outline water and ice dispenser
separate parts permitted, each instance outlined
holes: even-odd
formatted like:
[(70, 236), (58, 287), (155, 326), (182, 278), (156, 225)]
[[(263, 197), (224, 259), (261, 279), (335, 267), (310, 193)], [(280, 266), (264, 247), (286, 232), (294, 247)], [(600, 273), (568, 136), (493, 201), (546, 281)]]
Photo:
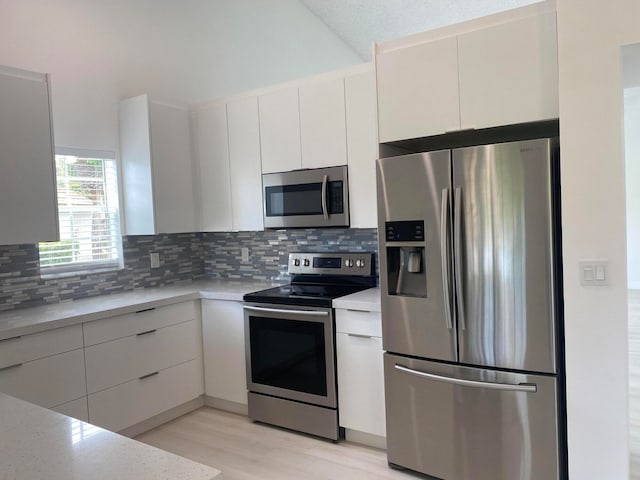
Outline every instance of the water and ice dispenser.
[(427, 297), (427, 275), (425, 261), (425, 241), (424, 220), (418, 221), (402, 221), (386, 222), (385, 227), (387, 270), (387, 277), (388, 295), (419, 297)]

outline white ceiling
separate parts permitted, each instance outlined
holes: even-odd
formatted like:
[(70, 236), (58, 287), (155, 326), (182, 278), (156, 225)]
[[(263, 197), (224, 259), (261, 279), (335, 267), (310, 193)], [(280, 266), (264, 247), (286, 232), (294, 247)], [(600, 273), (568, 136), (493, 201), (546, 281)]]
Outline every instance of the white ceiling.
[(538, 2), (539, 0), (301, 0), (304, 5), (318, 17), (346, 43), (365, 61), (371, 60), (371, 44), (420, 32), (488, 15), (494, 13)]

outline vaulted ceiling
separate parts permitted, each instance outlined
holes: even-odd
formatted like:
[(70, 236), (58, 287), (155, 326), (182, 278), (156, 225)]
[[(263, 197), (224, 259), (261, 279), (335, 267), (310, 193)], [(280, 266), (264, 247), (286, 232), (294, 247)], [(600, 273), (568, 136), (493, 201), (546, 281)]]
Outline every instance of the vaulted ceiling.
[(303, 4), (317, 16), (365, 61), (371, 60), (371, 43), (408, 35), (518, 7), (538, 2), (540, 0), (301, 0)]

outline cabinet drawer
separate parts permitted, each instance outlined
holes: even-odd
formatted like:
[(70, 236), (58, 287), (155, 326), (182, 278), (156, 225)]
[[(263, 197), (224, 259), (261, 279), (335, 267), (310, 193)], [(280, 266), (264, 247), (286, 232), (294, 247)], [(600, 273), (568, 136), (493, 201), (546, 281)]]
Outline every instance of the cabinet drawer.
[[(88, 415), (87, 396), (50, 408), (52, 410), (70, 417), (87, 422), (88, 422)], [(75, 424), (73, 429), (76, 429)], [(82, 428), (79, 425), (78, 428)]]
[(347, 333), (377, 337), (382, 337), (381, 316), (380, 312), (342, 309), (336, 309), (336, 331), (340, 333)]
[(38, 333), (14, 337), (0, 341), (0, 369), (8, 366), (31, 361), (53, 355), (81, 348), (83, 347), (82, 325), (76, 325), (74, 326), (60, 328)]
[(0, 391), (47, 408), (86, 396), (86, 389), (84, 359), (84, 352), (82, 348), (72, 351), (17, 365), (0, 371)]
[(384, 382), (382, 340), (376, 337), (366, 338), (356, 337), (345, 334), (339, 332), (336, 336), (337, 352), (338, 387), (340, 412), (340, 426), (351, 429), (380, 436), (386, 436), (385, 417)]
[(85, 347), (109, 341), (184, 322), (196, 319), (196, 313), (195, 302), (190, 301), (159, 307), (146, 308), (134, 313), (117, 316), (91, 322), (84, 324), (84, 341)]
[(90, 422), (94, 424), (112, 431), (120, 431), (156, 415), (194, 399), (203, 394), (203, 376), (201, 359), (197, 359), (160, 371), (156, 375), (146, 378), (136, 379), (109, 389), (88, 396), (89, 414)]
[(187, 322), (158, 329), (149, 333), (131, 336), (96, 345), (86, 348), (87, 389), (90, 394), (190, 360), (201, 357), (201, 338), (199, 321), (192, 320)]

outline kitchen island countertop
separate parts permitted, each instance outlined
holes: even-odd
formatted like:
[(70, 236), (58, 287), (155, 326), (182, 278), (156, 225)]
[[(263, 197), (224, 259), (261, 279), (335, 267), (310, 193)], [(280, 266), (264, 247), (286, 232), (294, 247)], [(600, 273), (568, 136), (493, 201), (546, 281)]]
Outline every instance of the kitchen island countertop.
[(10, 480), (152, 480), (222, 480), (222, 475), (219, 470), (203, 465), (66, 416), (0, 393), (0, 478)]

